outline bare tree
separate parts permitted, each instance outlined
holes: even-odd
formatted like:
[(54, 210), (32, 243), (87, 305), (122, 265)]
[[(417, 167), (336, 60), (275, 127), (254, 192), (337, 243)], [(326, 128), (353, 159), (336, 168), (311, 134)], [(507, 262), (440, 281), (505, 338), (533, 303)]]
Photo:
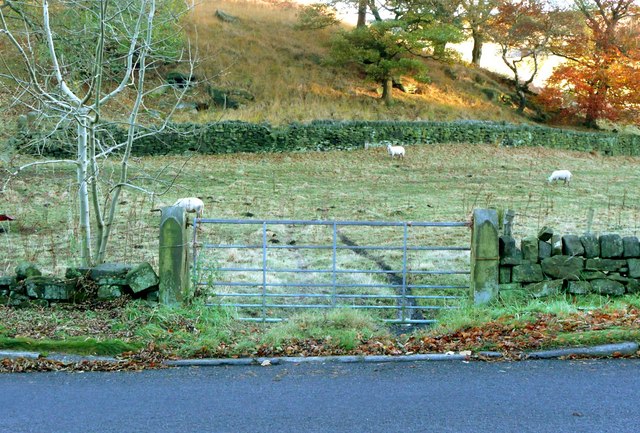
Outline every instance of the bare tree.
[[(176, 7), (176, 0), (71, 0), (50, 5), (48, 0), (32, 1), (5, 0), (0, 7), (0, 44), (8, 42), (21, 62), (21, 70), (4, 65), (0, 78), (13, 92), (13, 100), (28, 107), (50, 121), (51, 129), (72, 129), (75, 144), (69, 158), (39, 160), (11, 169), (10, 178), (31, 166), (47, 164), (70, 164), (75, 167), (79, 207), (79, 226), (81, 237), (81, 261), (84, 266), (104, 262), (122, 190), (127, 188), (153, 193), (130, 182), (129, 171), (132, 151), (135, 141), (149, 132), (139, 127), (140, 113), (150, 89), (145, 89), (147, 73), (161, 62), (182, 57), (184, 53), (177, 49), (167, 49), (167, 41), (176, 39), (178, 15), (190, 9), (188, 5)], [(103, 114), (103, 108), (117, 99), (122, 93), (127, 93), (132, 101), (120, 120), (127, 128), (126, 140), (116, 143), (101, 139), (99, 132), (109, 121)], [(101, 181), (101, 164), (116, 156), (120, 162), (117, 182), (111, 184)], [(158, 132), (167, 125), (163, 123), (153, 131)], [(170, 13), (159, 12), (160, 4)]]

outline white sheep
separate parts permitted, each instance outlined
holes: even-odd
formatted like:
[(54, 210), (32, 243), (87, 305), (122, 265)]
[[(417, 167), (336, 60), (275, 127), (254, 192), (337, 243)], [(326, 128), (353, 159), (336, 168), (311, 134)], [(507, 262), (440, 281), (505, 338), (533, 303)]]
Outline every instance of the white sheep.
[(405, 156), (405, 148), (402, 146), (398, 146), (400, 145), (392, 146), (391, 144), (387, 144), (387, 149), (389, 154), (392, 158), (396, 156), (397, 155), (402, 158)]
[(202, 218), (203, 208), (204, 210), (204, 205), (203, 201), (198, 198), (194, 197), (183, 198), (179, 199), (175, 202), (173, 206), (178, 206), (184, 208), (186, 212), (195, 213), (198, 218)]
[(548, 182), (551, 183), (555, 181), (558, 181), (563, 180), (565, 184), (569, 184), (572, 176), (571, 172), (568, 170), (554, 170), (548, 179)]

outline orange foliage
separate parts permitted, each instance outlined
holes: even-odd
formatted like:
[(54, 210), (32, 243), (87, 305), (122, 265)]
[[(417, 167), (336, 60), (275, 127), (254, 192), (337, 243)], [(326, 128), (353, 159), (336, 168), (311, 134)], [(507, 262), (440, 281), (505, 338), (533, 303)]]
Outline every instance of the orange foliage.
[[(631, 0), (609, 0), (600, 2), (597, 9), (583, 10), (583, 28), (562, 38), (560, 53), (567, 57), (568, 62), (555, 70), (547, 83), (547, 88), (540, 93), (539, 101), (562, 120), (575, 116), (583, 119), (586, 125), (595, 127), (597, 120), (604, 119), (632, 124), (640, 122), (640, 29), (634, 17), (636, 8)], [(580, 25), (574, 25), (573, 30), (580, 29)]]

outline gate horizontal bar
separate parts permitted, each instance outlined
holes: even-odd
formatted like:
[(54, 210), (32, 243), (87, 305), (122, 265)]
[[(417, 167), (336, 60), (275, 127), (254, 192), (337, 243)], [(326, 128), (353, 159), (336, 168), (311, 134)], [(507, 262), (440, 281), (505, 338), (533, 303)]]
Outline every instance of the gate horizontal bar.
[[(403, 320), (397, 319), (382, 319), (382, 321), (386, 323), (403, 324), (430, 324), (437, 323), (437, 320), (433, 319), (407, 319)], [(240, 317), (236, 320), (251, 322), (279, 323), (282, 322), (289, 320), (285, 318), (254, 318)]]
[(231, 293), (221, 294), (219, 293), (215, 295), (220, 298), (225, 297), (255, 297), (278, 298), (285, 298), (289, 297), (302, 298), (325, 298), (330, 299), (334, 297), (336, 298), (351, 299), (463, 299), (463, 296), (445, 295), (408, 295), (404, 296), (400, 295), (373, 295), (351, 294), (274, 294), (250, 293), (246, 294), (240, 293)]
[[(208, 286), (248, 287), (296, 287), (331, 288), (336, 287), (340, 288), (344, 287), (365, 288), (403, 288), (402, 284), (344, 284), (322, 283), (273, 283), (251, 282), (247, 283), (237, 282), (197, 282), (197, 285)], [(460, 285), (414, 285), (406, 284), (405, 288), (439, 289), (468, 289), (470, 286)]]
[[(266, 273), (302, 273), (357, 274), (397, 274), (403, 272), (400, 270), (369, 270), (347, 269), (336, 269), (335, 271), (331, 269), (266, 269)], [(452, 275), (456, 274), (465, 275), (469, 275), (471, 271), (459, 270), (407, 270), (407, 274), (420, 275)], [(263, 268), (244, 268), (240, 267), (220, 268), (201, 267), (200, 271), (238, 272), (262, 272)]]
[(261, 225), (265, 224), (272, 225), (299, 225), (350, 226), (379, 226), (402, 227), (406, 226), (413, 227), (469, 227), (468, 222), (399, 222), (377, 221), (341, 221), (319, 220), (263, 220), (255, 219), (251, 220), (244, 219), (242, 220), (230, 219), (193, 218), (195, 223), (231, 224), (250, 225)]
[[(205, 243), (200, 246), (205, 249), (261, 249), (265, 248), (270, 249), (285, 249), (290, 250), (295, 249), (334, 250), (333, 245), (287, 245), (263, 244), (211, 244)], [(358, 246), (336, 245), (335, 249), (340, 250), (376, 250), (403, 251), (406, 249), (402, 246)], [(470, 251), (470, 247), (448, 246), (435, 246), (415, 247), (407, 246), (406, 251)]]
[[(339, 305), (325, 304), (264, 304), (260, 303), (252, 304), (239, 304), (229, 303), (209, 304), (209, 303), (205, 306), (248, 308), (264, 308), (268, 309), (272, 308), (315, 309), (328, 309), (335, 308)], [(399, 306), (384, 305), (380, 306), (366, 305), (358, 305), (346, 304), (341, 307), (347, 307), (351, 309), (363, 309), (386, 310), (399, 310)], [(420, 306), (410, 306), (408, 305), (401, 308), (407, 310), (432, 310), (453, 309), (457, 309), (460, 307), (450, 306), (436, 306), (432, 305)]]

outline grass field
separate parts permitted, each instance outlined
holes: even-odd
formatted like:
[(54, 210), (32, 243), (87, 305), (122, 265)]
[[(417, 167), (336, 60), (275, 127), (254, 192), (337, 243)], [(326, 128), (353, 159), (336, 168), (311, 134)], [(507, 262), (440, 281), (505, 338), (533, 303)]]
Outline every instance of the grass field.
[[(592, 231), (637, 235), (640, 223), (638, 158), (612, 157), (539, 148), (509, 148), (486, 145), (408, 145), (406, 159), (391, 159), (381, 147), (346, 152), (257, 154), (141, 158), (134, 163), (133, 176), (145, 186), (155, 185), (158, 195), (152, 197), (129, 192), (122, 197), (119, 223), (115, 230), (110, 260), (128, 262), (147, 260), (156, 265), (159, 213), (150, 211), (162, 205), (170, 205), (180, 196), (199, 196), (205, 203), (204, 217), (212, 218), (308, 219), (376, 221), (466, 221), (474, 208), (512, 209), (516, 211), (514, 233), (517, 238), (534, 233), (545, 224), (562, 234), (585, 232), (589, 209), (595, 210)], [(9, 184), (0, 212), (15, 216), (17, 221), (1, 223), (3, 228), (0, 273), (7, 275), (20, 260), (36, 261), (48, 272), (61, 272), (66, 266), (77, 263), (77, 203), (73, 172), (69, 169), (42, 166), (25, 172)], [(574, 178), (570, 186), (546, 184), (546, 177), (557, 167), (573, 171)], [(459, 231), (438, 240), (453, 245), (468, 241), (468, 235)], [(203, 237), (211, 227), (205, 227)], [(461, 239), (446, 239), (456, 235)]]

